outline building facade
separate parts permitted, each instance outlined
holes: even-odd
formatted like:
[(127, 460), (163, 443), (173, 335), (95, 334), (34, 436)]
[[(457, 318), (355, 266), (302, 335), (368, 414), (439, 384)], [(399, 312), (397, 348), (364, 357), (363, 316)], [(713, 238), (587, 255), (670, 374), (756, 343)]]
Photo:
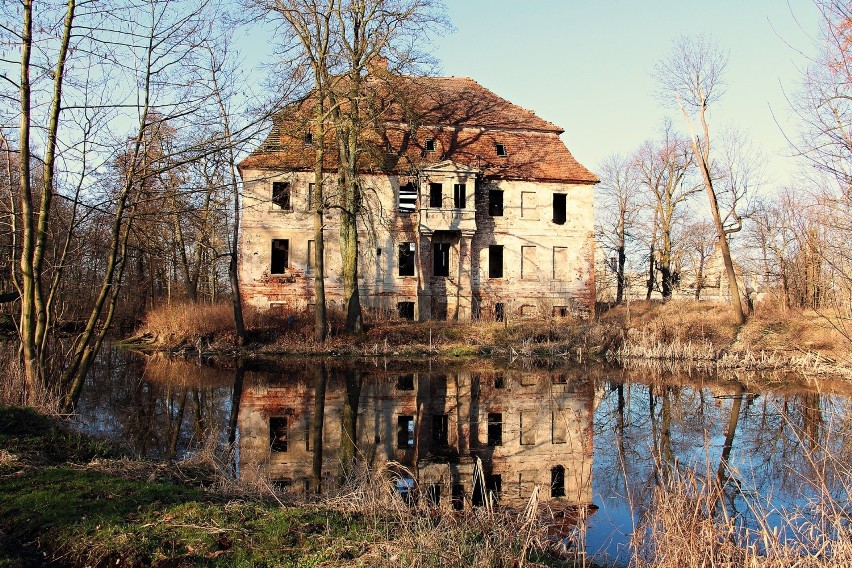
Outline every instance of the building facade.
[[(360, 176), (364, 205), (359, 224), (359, 284), (362, 306), (376, 314), (417, 319), (498, 319), (514, 317), (584, 314), (595, 308), (593, 187), (598, 178), (575, 160), (559, 137), (564, 130), (503, 99), (468, 78), (419, 78), (392, 76), (395, 96), (406, 102), (384, 104), (373, 129), (361, 137), (369, 147), (364, 150)], [(259, 308), (282, 306), (300, 310), (313, 304), (313, 205), (310, 200), (317, 143), (296, 107), (277, 114), (270, 136), (239, 167), (245, 184), (241, 223), (240, 274), (244, 302)], [(338, 214), (334, 207), (336, 175), (332, 142), (326, 141), (328, 163), (323, 188), (329, 206), (325, 220), (325, 289), (330, 308), (340, 307), (343, 295)]]

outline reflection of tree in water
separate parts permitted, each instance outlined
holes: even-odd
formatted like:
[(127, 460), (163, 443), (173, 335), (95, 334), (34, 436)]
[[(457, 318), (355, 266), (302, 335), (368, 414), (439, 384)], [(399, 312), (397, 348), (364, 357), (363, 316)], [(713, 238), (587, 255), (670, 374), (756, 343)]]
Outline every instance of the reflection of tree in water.
[(702, 383), (699, 377), (673, 373), (657, 374), (652, 382), (637, 382), (633, 373), (624, 371), (610, 376), (599, 388), (601, 399), (595, 417), (595, 474), (596, 494), (629, 496), (635, 506), (635, 513), (642, 513), (650, 500), (651, 490), (664, 483), (672, 468), (692, 468), (701, 479), (722, 482), (726, 487), (725, 503), (729, 513), (743, 511), (742, 492), (750, 496), (773, 496), (780, 503), (798, 502), (815, 492), (822, 480), (842, 491), (841, 476), (850, 460), (848, 438), (852, 433), (846, 396), (827, 396), (816, 391), (799, 388), (776, 392), (751, 392), (741, 385), (767, 384), (767, 377), (741, 376), (742, 383)]
[(162, 357), (144, 357), (118, 349), (105, 349), (99, 356), (97, 363), (84, 388), (78, 410), (85, 429), (120, 440), (135, 454), (141, 457), (173, 458), (198, 448), (207, 443), (211, 436), (225, 435), (234, 378), (233, 371), (200, 366), (194, 361), (173, 360)]

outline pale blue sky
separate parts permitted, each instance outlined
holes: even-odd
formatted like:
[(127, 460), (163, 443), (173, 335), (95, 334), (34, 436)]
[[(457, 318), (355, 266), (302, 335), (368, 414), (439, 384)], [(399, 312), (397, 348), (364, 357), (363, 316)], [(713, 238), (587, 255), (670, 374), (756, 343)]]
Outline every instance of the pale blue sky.
[(593, 170), (612, 152), (630, 152), (646, 139), (654, 136), (666, 115), (672, 116), (675, 126), (683, 131), (683, 119), (670, 109), (666, 109), (653, 97), (654, 83), (650, 76), (655, 62), (670, 52), (673, 39), (679, 35), (710, 34), (729, 54), (726, 95), (712, 114), (712, 127), (734, 124), (747, 132), (768, 157), (771, 189), (787, 181), (795, 166), (786, 156), (791, 152), (772, 114), (793, 135), (797, 127), (783, 93), (794, 94), (801, 81), (801, 70), (808, 62), (797, 50), (813, 55), (819, 31), (819, 15), (810, 0), (715, 0), (710, 2), (555, 0), (445, 0), (455, 31), (435, 39), (435, 53), (445, 75), (469, 76), (513, 103), (532, 109), (543, 118), (564, 127), (563, 140), (578, 159)]

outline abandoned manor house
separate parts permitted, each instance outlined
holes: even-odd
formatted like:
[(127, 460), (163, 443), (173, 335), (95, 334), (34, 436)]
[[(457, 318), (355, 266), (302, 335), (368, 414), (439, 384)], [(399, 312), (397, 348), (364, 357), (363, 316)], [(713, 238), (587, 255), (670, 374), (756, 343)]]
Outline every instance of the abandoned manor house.
[[(593, 189), (598, 177), (575, 160), (560, 138), (563, 129), (489, 91), (468, 77), (414, 77), (389, 74), (368, 77), (364, 106), (373, 114), (361, 134), (363, 147), (358, 156), (363, 209), (358, 221), (359, 289), (362, 307), (379, 315), (416, 319), (491, 319), (588, 313), (594, 306)], [(324, 140), (315, 139), (311, 121), (313, 103), (310, 98), (276, 113), (270, 135), (239, 166), (244, 183), (239, 270), (244, 302), (259, 308), (303, 309), (313, 304), (314, 253), (313, 216), (317, 207), (311, 203), (317, 144), (324, 144), (325, 246), (325, 289), (329, 308), (342, 308), (343, 289), (337, 193), (337, 168), (334, 132), (327, 132)]]

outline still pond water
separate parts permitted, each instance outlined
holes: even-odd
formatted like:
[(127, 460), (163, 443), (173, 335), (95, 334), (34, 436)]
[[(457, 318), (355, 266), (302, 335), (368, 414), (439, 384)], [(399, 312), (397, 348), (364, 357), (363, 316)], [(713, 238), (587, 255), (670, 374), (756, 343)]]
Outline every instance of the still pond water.
[[(236, 439), (239, 474), (246, 479), (264, 479), (283, 491), (301, 494), (309, 488), (320, 438), (323, 485), (330, 489), (338, 477), (340, 458), (355, 449), (359, 462), (377, 468), (391, 461), (405, 465), (416, 477), (423, 495), (445, 507), (467, 507), (480, 503), (485, 495), (496, 494), (500, 504), (523, 506), (536, 484), (546, 505), (558, 512), (578, 503), (593, 505), (584, 539), (588, 555), (623, 564), (630, 558), (627, 542), (665, 467), (693, 467), (700, 475), (715, 476), (726, 456), (727, 509), (750, 523), (748, 502), (770, 500), (773, 507), (801, 505), (817, 490), (811, 482), (817, 478), (810, 457), (829, 449), (844, 463), (852, 463), (849, 453), (849, 388), (843, 383), (806, 387), (793, 386), (799, 378), (773, 375), (727, 375), (656, 369), (627, 369), (602, 365), (539, 365), (476, 360), (453, 365), (381, 359), (342, 362), (284, 359), (239, 368), (233, 361), (215, 365), (107, 350), (89, 379), (77, 411), (83, 429), (120, 440), (142, 458), (186, 457), (205, 444), (227, 445), (229, 435)], [(485, 488), (473, 480), (477, 457), (481, 461)], [(781, 517), (776, 512), (769, 520), (780, 525)], [(408, 484), (397, 483), (404, 493)]]

